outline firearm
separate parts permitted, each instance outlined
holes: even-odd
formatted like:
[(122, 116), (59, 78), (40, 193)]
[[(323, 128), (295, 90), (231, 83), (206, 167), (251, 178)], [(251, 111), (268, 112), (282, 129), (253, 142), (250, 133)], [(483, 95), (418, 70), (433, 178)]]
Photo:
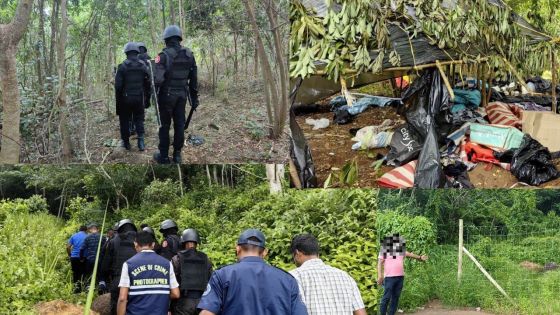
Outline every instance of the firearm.
[(149, 59), (148, 64), (149, 64), (150, 74), (151, 78), (150, 78), (152, 90), (152, 95), (155, 106), (157, 119), (158, 127), (161, 128), (161, 121), (158, 103), (157, 101), (158, 91), (155, 86), (154, 79), (153, 65), (151, 64), (155, 61)]
[(191, 120), (192, 120), (193, 113), (194, 113), (196, 109), (192, 106), (192, 102), (190, 94), (190, 91), (188, 91), (187, 94), (187, 98), (190, 106), (190, 110), (189, 114), (185, 123), (184, 130), (185, 131), (187, 130)]

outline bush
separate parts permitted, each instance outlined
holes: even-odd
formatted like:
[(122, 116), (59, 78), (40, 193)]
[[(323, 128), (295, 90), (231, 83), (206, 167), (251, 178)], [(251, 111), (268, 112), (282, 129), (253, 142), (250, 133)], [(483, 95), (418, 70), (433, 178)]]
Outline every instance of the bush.
[[(66, 237), (61, 231), (63, 227), (63, 222), (45, 213), (30, 213), (30, 208), (34, 209), (39, 199), (33, 198), (30, 206), (24, 201), (9, 201), (0, 203), (0, 213), (4, 213), (3, 224), (0, 230), (0, 288), (0, 314), (11, 314), (27, 312), (38, 302), (59, 299), (73, 300), (69, 274), (69, 263), (66, 259), (65, 247)], [(5, 208), (12, 211), (5, 212)]]
[(141, 194), (142, 204), (158, 204), (173, 203), (180, 195), (180, 183), (173, 181), (170, 179), (162, 180), (154, 180), (143, 190)]

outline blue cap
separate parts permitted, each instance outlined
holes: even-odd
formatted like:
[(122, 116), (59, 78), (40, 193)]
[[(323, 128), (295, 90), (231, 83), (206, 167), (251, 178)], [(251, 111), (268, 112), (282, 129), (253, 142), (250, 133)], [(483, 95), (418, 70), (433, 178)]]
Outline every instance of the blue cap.
[[(258, 246), (262, 248), (265, 248), (265, 238), (264, 234), (260, 231), (256, 229), (247, 229), (239, 236), (237, 244), (240, 245), (248, 244)], [(257, 241), (248, 239), (252, 237), (253, 237), (259, 240)]]

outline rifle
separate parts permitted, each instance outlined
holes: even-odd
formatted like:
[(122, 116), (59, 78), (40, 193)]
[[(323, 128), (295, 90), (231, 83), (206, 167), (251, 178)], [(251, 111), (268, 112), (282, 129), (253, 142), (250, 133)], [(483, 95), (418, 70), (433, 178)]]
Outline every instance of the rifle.
[(154, 60), (148, 60), (151, 78), (150, 78), (152, 90), (152, 96), (154, 101), (156, 112), (156, 116), (158, 124), (159, 129), (162, 125), (160, 116), (159, 107), (157, 99), (158, 93), (159, 91), (156, 89), (154, 81), (154, 75), (152, 61)]
[(184, 130), (185, 131), (187, 130), (193, 115), (196, 109), (192, 106), (192, 102), (190, 94), (190, 91), (188, 91), (187, 94), (187, 98), (190, 106), (190, 110), (189, 114), (185, 123)]

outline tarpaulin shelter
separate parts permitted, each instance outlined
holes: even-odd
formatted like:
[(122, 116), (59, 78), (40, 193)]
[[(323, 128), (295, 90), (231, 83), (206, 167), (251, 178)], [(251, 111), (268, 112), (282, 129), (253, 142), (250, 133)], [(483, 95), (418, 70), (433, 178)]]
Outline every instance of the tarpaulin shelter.
[[(390, 55), (384, 55), (382, 70), (376, 73), (366, 72), (353, 75), (351, 84), (354, 88), (402, 76), (412, 71), (436, 67), (440, 70), (449, 89), (450, 85), (446, 76), (444, 66), (450, 68), (450, 72), (454, 71), (453, 67), (465, 64), (458, 50), (446, 48), (442, 49), (432, 43), (426, 34), (419, 32), (413, 38), (401, 27), (399, 21), (388, 21), (387, 26), (390, 37), (391, 47), (398, 53), (400, 60), (398, 67), (394, 66), (390, 61)], [(305, 79), (297, 78), (292, 80), (292, 106), (308, 105), (335, 94), (341, 91), (343, 82), (331, 80), (325, 75), (326, 62), (320, 61), (315, 61), (315, 72)], [(297, 169), (302, 187), (315, 187), (316, 185), (311, 154), (300, 128), (295, 121), (295, 115), (292, 111), (291, 118), (295, 123), (291, 123), (292, 135), (292, 161)], [(518, 26), (520, 34), (526, 41), (530, 45), (553, 40), (551, 36), (545, 34), (517, 14), (512, 12), (509, 20)], [(307, 9), (314, 12), (317, 16), (322, 17), (326, 15), (329, 9), (325, 0), (297, 0)], [(468, 50), (472, 53), (483, 57), (493, 53), (485, 51), (473, 43), (468, 43)], [(441, 6), (449, 8), (457, 7), (457, 0), (443, 0)], [(501, 7), (508, 7), (502, 0), (487, 0), (489, 4)], [(369, 49), (369, 55), (372, 60), (376, 59), (379, 53), (379, 49)], [(417, 20), (415, 9), (407, 6), (408, 14), (413, 20)], [(483, 88), (483, 104), (487, 104), (489, 96)], [(340, 10), (340, 6), (336, 3), (332, 5), (334, 11)], [(553, 86), (553, 111), (555, 108), (555, 90)], [(525, 84), (520, 75), (515, 76), (521, 84)], [(514, 67), (506, 61), (516, 75)], [(483, 80), (481, 85), (485, 87), (487, 82)], [(556, 86), (555, 77), (552, 84)]]

